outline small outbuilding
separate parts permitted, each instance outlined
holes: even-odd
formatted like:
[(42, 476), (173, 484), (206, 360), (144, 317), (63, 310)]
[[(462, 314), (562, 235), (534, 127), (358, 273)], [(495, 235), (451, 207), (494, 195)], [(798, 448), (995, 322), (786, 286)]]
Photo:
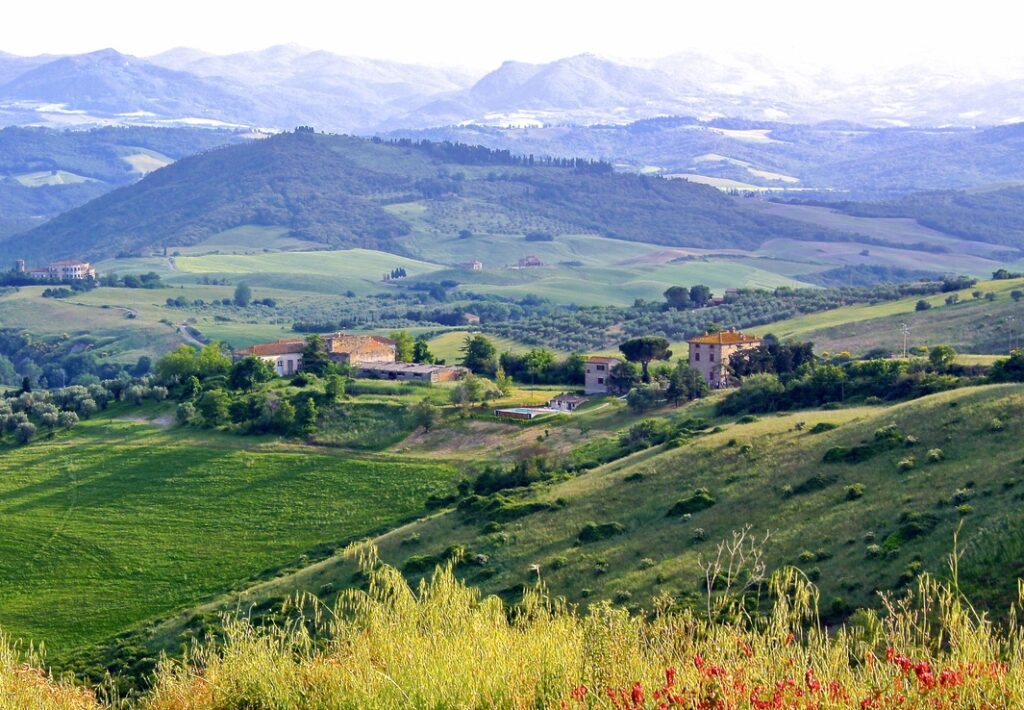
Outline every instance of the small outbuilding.
[(548, 408), (565, 412), (572, 412), (590, 400), (588, 398), (575, 395), (565, 394), (561, 394), (548, 401)]
[(469, 370), (459, 366), (452, 366), (398, 362), (383, 362), (377, 363), (361, 362), (356, 365), (356, 376), (363, 377), (402, 381), (415, 381), (432, 383), (454, 381), (462, 378)]

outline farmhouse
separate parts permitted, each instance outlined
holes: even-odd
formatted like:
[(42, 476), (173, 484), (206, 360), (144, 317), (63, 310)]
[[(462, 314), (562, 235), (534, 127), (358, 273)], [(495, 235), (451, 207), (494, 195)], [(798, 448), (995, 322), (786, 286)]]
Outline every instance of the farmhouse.
[(95, 268), (88, 262), (76, 260), (63, 260), (51, 262), (46, 269), (27, 269), (25, 261), (19, 258), (16, 263), (16, 271), (30, 276), (37, 279), (58, 280), (72, 280), (95, 279), (97, 274)]
[(591, 356), (586, 359), (585, 366), (585, 385), (584, 390), (586, 394), (607, 394), (610, 390), (608, 380), (611, 369), (622, 361), (618, 357), (598, 356)]
[(549, 400), (548, 407), (551, 409), (567, 412), (572, 412), (579, 407), (589, 401), (586, 397), (582, 397), (563, 393)]
[[(322, 336), (330, 359), (336, 362), (358, 365), (395, 362), (395, 344), (390, 339), (373, 335), (368, 336), (333, 333)], [(258, 357), (272, 364), (277, 374), (283, 376), (291, 375), (300, 370), (302, 365), (302, 354), (306, 346), (306, 340), (298, 338), (279, 340), (236, 350), (234, 355), (238, 358), (250, 356)]]
[(536, 256), (531, 255), (520, 258), (518, 261), (518, 268), (522, 269), (525, 268), (531, 268), (542, 267), (543, 265), (542, 261)]
[(388, 363), (357, 363), (357, 375), (361, 377), (368, 377), (392, 380), (428, 382), (432, 383), (454, 381), (464, 376), (468, 371), (464, 367), (398, 362)]
[(473, 261), (463, 262), (458, 265), (462, 268), (467, 269), (473, 271), (481, 271), (483, 268), (483, 263), (478, 260), (471, 260)]
[(480, 325), (480, 317), (474, 313), (466, 312), (461, 315), (463, 324), (470, 325)]
[(762, 341), (759, 337), (741, 333), (733, 329), (713, 333), (709, 333), (688, 340), (689, 350), (689, 364), (703, 375), (709, 386), (713, 388), (721, 388), (730, 386), (729, 360), (733, 353), (759, 346)]
[(306, 342), (301, 339), (284, 339), (268, 343), (255, 345), (235, 351), (235, 357), (239, 358), (251, 356), (259, 358), (272, 364), (276, 373), (280, 376), (291, 375), (301, 369), (302, 355)]

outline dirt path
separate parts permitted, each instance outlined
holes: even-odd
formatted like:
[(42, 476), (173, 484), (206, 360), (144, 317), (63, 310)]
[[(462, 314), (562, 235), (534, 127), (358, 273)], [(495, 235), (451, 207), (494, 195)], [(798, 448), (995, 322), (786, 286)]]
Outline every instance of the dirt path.
[(193, 334), (193, 330), (188, 324), (183, 322), (177, 326), (177, 332), (187, 343), (195, 346), (201, 348), (207, 344)]

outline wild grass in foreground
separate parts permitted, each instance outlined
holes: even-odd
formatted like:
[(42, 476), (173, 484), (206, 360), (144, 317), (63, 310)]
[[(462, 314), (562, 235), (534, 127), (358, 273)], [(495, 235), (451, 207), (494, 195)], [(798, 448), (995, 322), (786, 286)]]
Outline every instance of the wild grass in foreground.
[[(696, 614), (661, 612), (644, 619), (608, 605), (595, 606), (584, 616), (546, 596), (540, 585), (527, 593), (521, 605), (509, 609), (496, 597), (484, 597), (455, 578), (450, 565), (413, 590), (396, 569), (379, 564), (372, 551), (363, 560), (369, 586), (342, 594), (337, 607), (325, 617), (314, 603), (302, 602), (310, 613), (288, 626), (257, 628), (245, 621), (229, 621), (221, 643), (195, 647), (184, 660), (162, 662), (151, 693), (130, 706), (147, 710), (258, 708), (648, 708), (732, 709), (929, 708), (1011, 708), (1024, 706), (1022, 634), (1012, 615), (1003, 629), (975, 611), (951, 586), (923, 577), (914, 596), (886, 602), (884, 615), (865, 614), (855, 624), (826, 632), (818, 623), (816, 589), (795, 569), (775, 574), (767, 590), (773, 601), (769, 614), (753, 618), (736, 607), (713, 622)], [(50, 682), (16, 663), (8, 648), (0, 656), (0, 690), (7, 690), (4, 707), (101, 708), (88, 694)], [(8, 697), (24, 699), (12, 706)]]

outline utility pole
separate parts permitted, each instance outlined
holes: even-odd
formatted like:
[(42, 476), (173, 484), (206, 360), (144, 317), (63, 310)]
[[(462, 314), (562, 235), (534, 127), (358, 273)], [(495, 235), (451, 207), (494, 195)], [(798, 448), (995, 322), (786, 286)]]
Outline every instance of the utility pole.
[(900, 328), (903, 336), (903, 359), (907, 359), (908, 355), (908, 338), (910, 331), (909, 326), (905, 322), (900, 324)]

